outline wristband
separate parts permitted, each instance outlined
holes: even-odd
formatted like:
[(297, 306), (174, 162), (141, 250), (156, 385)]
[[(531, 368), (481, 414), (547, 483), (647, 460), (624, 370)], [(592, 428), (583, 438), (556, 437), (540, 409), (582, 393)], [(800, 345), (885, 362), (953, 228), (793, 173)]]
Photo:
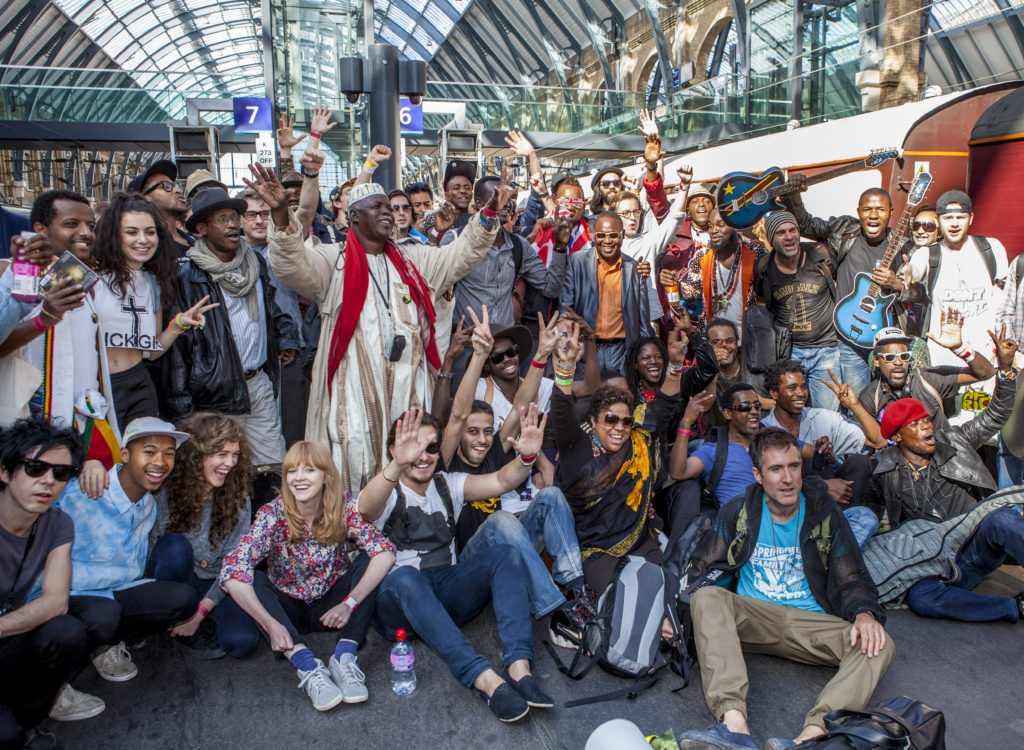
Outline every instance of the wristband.
[(378, 166), (377, 162), (369, 158), (364, 161), (362, 171), (367, 172), (372, 174)]
[(695, 433), (694, 429), (684, 428), (680, 427), (677, 431), (677, 436), (689, 438), (692, 437)]
[(309, 136), (313, 139), (320, 140), (322, 139), (323, 133), (315, 131), (311, 131)]
[(318, 178), (319, 172), (319, 171), (315, 173), (310, 173), (304, 172), (303, 175), (304, 178), (314, 179)]
[(497, 216), (497, 212), (489, 207), (491, 206), (485, 206), (481, 212), (488, 217), (493, 218)]
[(343, 604), (348, 605), (353, 612), (358, 608), (358, 603), (354, 596), (350, 595), (343, 600)]
[(541, 362), (535, 359), (531, 360), (531, 367), (543, 370), (546, 368), (546, 362)]
[(521, 464), (525, 466), (531, 466), (536, 460), (538, 454), (535, 454), (527, 456), (521, 455), (520, 453), (518, 457)]
[(394, 484), (398, 482), (400, 478), (393, 479), (389, 477), (386, 473), (386, 466), (381, 471), (381, 475), (384, 479), (390, 483)]
[(43, 322), (40, 316), (35, 316), (37, 317), (32, 318), (32, 322), (37, 331), (44, 333), (48, 330), (48, 326)]
[(197, 606), (197, 610), (200, 615), (204, 618), (208, 617), (211, 611), (200, 602)]
[(570, 387), (574, 384), (574, 379), (570, 377), (569, 378), (555, 377), (555, 384), (560, 387)]
[(185, 324), (181, 322), (181, 315), (180, 313), (175, 316), (174, 323), (183, 331), (189, 330), (192, 326)]
[(448, 372), (438, 371), (437, 376), (444, 379), (453, 380), (454, 378), (454, 372)]
[(966, 345), (962, 345), (961, 347), (954, 351), (954, 354), (961, 359), (966, 362), (970, 362), (974, 358), (974, 354)]

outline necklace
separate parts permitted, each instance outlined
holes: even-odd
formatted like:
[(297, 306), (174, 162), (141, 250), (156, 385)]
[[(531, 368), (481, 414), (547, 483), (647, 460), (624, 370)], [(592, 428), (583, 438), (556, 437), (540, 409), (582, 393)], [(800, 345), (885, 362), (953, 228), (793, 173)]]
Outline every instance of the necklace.
[(713, 301), (716, 315), (726, 310), (729, 301), (735, 292), (737, 286), (741, 261), (738, 247), (733, 262), (726, 278), (722, 279), (722, 268), (716, 255), (714, 263), (715, 268)]

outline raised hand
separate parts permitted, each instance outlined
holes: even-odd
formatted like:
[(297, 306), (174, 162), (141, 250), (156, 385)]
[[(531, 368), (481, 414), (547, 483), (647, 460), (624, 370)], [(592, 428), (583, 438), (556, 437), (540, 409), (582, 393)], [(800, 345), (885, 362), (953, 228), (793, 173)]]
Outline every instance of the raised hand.
[(288, 207), (288, 199), (283, 186), (273, 172), (260, 163), (249, 164), (249, 169), (254, 178), (252, 181), (242, 178), (244, 184), (256, 191), (272, 210), (277, 209), (284, 209)]
[(838, 380), (831, 369), (827, 369), (830, 380), (825, 379), (824, 377), (820, 378), (821, 382), (832, 391), (839, 401), (841, 405), (849, 409), (858, 403), (858, 396), (849, 385), (845, 384)]
[(657, 137), (653, 138), (648, 137), (644, 151), (644, 159), (651, 171), (655, 171), (658, 163), (665, 154), (661, 146), (661, 141)]
[(678, 308), (673, 310), (674, 326), (675, 329), (681, 331), (684, 337), (689, 337), (694, 331), (695, 325), (689, 313), (688, 309), (683, 305)]
[(676, 174), (679, 181), (679, 190), (682, 191), (687, 190), (692, 182), (693, 176), (693, 171), (692, 166), (684, 164), (679, 166), (676, 171)]
[(680, 425), (692, 426), (700, 416), (708, 412), (714, 404), (717, 395), (713, 386), (699, 393), (694, 395), (687, 403)]
[(279, 146), (282, 151), (290, 152), (292, 148), (307, 137), (304, 135), (296, 136), (294, 132), (295, 116), (287, 113), (282, 113), (279, 119), (279, 126), (277, 132), (277, 137)]
[(487, 205), (492, 210), (499, 213), (505, 206), (511, 198), (514, 193), (514, 189), (511, 185), (507, 162), (505, 162), (502, 167), (497, 187), (492, 194), (491, 198)]
[(452, 336), (446, 355), (446, 359), (452, 362), (470, 345), (474, 328), (471, 326), (465, 326), (465, 316), (462, 316)]
[(639, 194), (639, 183), (635, 178), (625, 173), (621, 178), (624, 191)]
[(195, 304), (187, 310), (182, 312), (175, 318), (175, 322), (179, 324), (185, 324), (181, 327), (194, 327), (202, 329), (205, 325), (205, 312), (212, 309), (219, 307), (220, 303), (207, 304), (210, 297), (206, 295)]
[(311, 141), (310, 145), (306, 148), (301, 157), (300, 162), (306, 175), (312, 177), (317, 176), (325, 161), (324, 153), (313, 145), (317, 141)]
[(588, 322), (571, 307), (567, 307), (565, 315), (563, 316), (565, 320), (574, 321), (579, 327), (580, 332), (579, 337), (581, 342), (585, 341), (594, 337), (594, 332)]
[[(322, 135), (335, 127), (337, 123), (331, 120), (333, 114), (333, 110), (326, 106), (313, 107), (310, 125), (311, 131)], [(313, 138), (314, 142), (320, 139)]]
[(580, 323), (574, 318), (564, 316), (560, 322), (560, 342), (556, 348), (556, 360), (562, 365), (568, 367), (575, 365), (582, 356), (581, 335)]
[[(681, 325), (677, 323), (669, 334), (668, 351), (671, 364), (678, 366), (685, 364), (686, 354), (689, 338)], [(689, 317), (687, 314), (687, 321)]]
[(487, 305), (482, 305), (482, 320), (471, 307), (467, 307), (467, 311), (473, 324), (472, 328), (471, 341), (474, 353), (486, 356), (493, 348), (494, 340), (491, 334), (489, 320), (489, 313)]
[(505, 138), (506, 143), (514, 154), (521, 157), (528, 158), (535, 154), (535, 148), (522, 132), (517, 130), (511, 130)]
[(434, 228), (436, 232), (443, 234), (450, 230), (457, 219), (458, 213), (452, 204), (445, 202), (434, 214)]
[(430, 437), (421, 438), (420, 431), (423, 412), (417, 408), (410, 408), (400, 419), (396, 427), (395, 442), (393, 448), (394, 461), (406, 468), (417, 461), (430, 441)]
[(543, 173), (538, 172), (531, 174), (530, 179), (531, 188), (541, 198), (548, 196), (548, 188)]
[(543, 446), (544, 430), (546, 423), (547, 415), (539, 416), (536, 403), (531, 403), (528, 408), (519, 406), (520, 423), (521, 427), (518, 439), (509, 440), (509, 444), (522, 456), (534, 456), (538, 454)]
[(538, 347), (534, 357), (539, 361), (543, 361), (554, 352), (559, 340), (559, 334), (556, 326), (560, 316), (558, 310), (552, 314), (550, 319), (545, 322), (543, 313), (538, 313), (539, 324), (538, 329)]
[(962, 347), (962, 332), (964, 316), (958, 309), (951, 307), (940, 310), (940, 331), (938, 337), (929, 331), (927, 337), (941, 346), (954, 351)]
[(648, 142), (652, 139), (660, 140), (660, 134), (655, 113), (655, 111), (650, 109), (641, 109), (639, 113), (640, 128)]
[(392, 151), (388, 146), (382, 145), (374, 145), (370, 151), (367, 158), (373, 161), (378, 165), (389, 160), (392, 156)]
[(1000, 370), (1006, 371), (1012, 368), (1015, 356), (1018, 350), (1018, 342), (1006, 337), (1007, 327), (1004, 321), (998, 336), (990, 329), (988, 333), (995, 346), (997, 365)]

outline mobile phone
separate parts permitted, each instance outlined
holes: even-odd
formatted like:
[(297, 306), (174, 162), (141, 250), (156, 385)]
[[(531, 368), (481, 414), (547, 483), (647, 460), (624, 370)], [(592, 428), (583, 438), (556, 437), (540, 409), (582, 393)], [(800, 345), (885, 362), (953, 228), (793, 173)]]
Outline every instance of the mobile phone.
[(388, 354), (388, 361), (393, 362), (397, 362), (400, 360), (406, 345), (406, 339), (404, 335), (397, 335), (392, 338)]
[(424, 212), (423, 221), (423, 230), (428, 233), (433, 229), (435, 222), (435, 212), (432, 210), (428, 210)]

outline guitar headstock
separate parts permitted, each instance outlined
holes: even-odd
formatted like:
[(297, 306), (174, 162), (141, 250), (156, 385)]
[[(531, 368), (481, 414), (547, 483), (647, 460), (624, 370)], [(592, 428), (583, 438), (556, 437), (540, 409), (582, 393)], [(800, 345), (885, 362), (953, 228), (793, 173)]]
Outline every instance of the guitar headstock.
[(932, 176), (927, 172), (921, 172), (915, 178), (910, 189), (907, 200), (907, 206), (916, 206), (922, 202), (933, 180)]
[(887, 149), (876, 149), (871, 151), (865, 161), (867, 167), (877, 167), (890, 160), (900, 158), (901, 154), (901, 149), (895, 148), (889, 148)]

